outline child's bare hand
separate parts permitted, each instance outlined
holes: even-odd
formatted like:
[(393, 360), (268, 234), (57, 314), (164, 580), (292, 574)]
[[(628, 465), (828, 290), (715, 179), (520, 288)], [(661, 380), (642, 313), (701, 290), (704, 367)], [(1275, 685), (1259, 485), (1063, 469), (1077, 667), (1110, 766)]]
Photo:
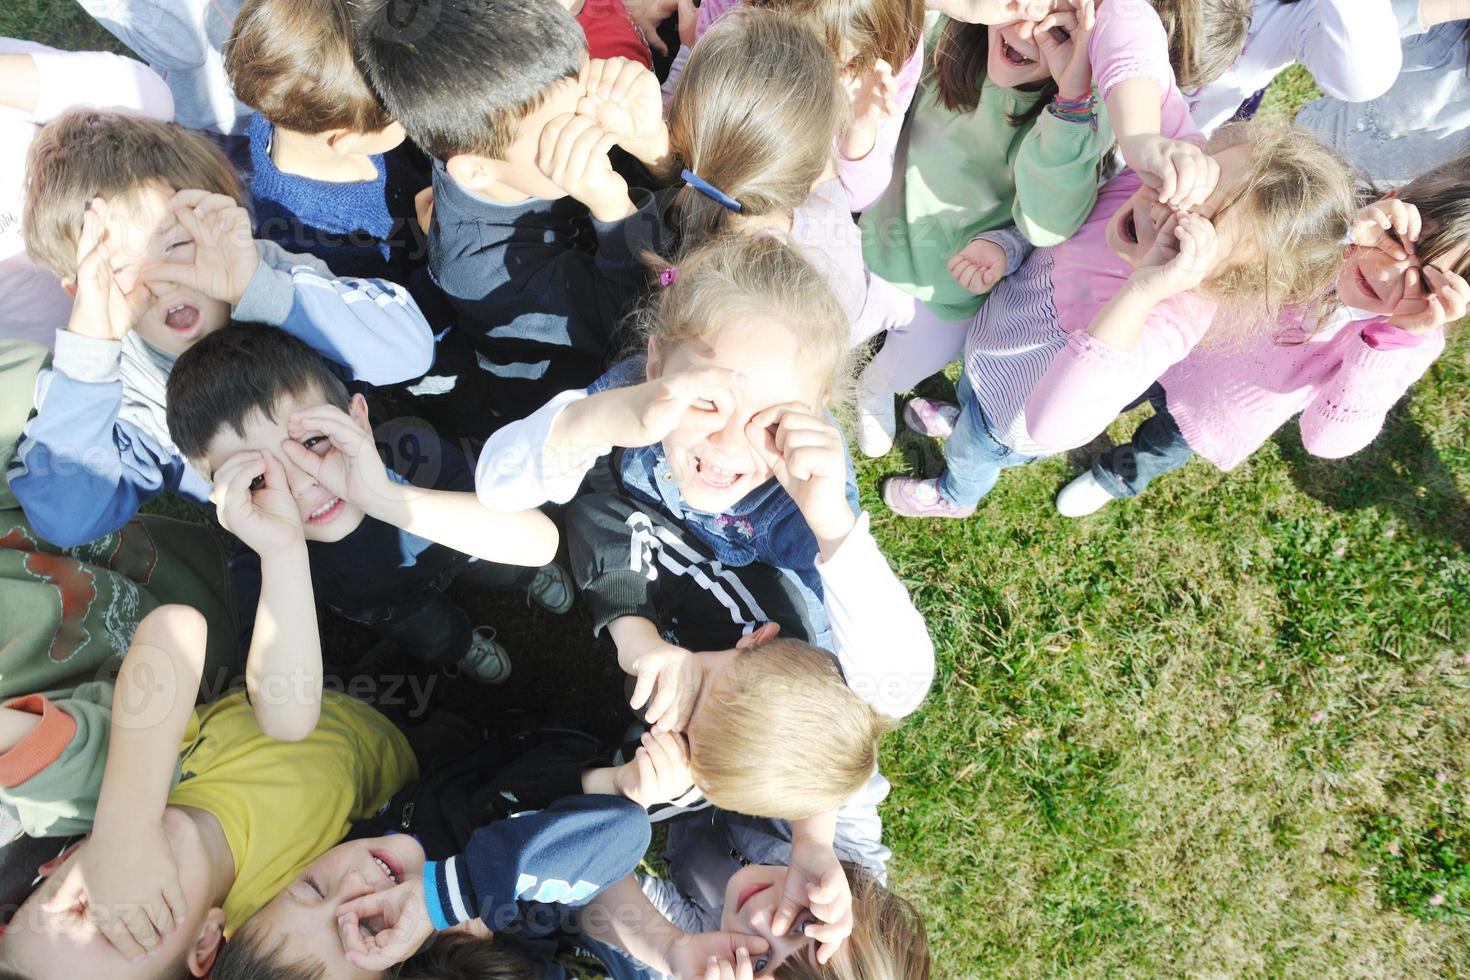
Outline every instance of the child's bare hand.
[(679, 7), (679, 0), (623, 0), (625, 8), (651, 49), (663, 55), (668, 55), (668, 47), (658, 35), (658, 27)]
[(171, 848), (160, 823), (144, 828), (131, 828), (114, 840), (105, 830), (83, 843), (58, 890), (42, 906), (48, 912), (78, 911), (85, 915), (123, 956), (136, 961), (155, 949), (188, 916), (188, 909)]
[(112, 267), (112, 253), (105, 219), (106, 201), (97, 197), (89, 205), (84, 215), (77, 250), (76, 295), (68, 326), (72, 333), (104, 340), (121, 340), (131, 329), (150, 301), (147, 290), (135, 290), (125, 295)]
[(1159, 202), (1179, 211), (1189, 211), (1203, 204), (1213, 192), (1219, 181), (1219, 165), (1199, 147), (1189, 142), (1174, 140), (1155, 134), (1144, 134), (1120, 141), (1120, 149), (1128, 166), (1134, 170), (1145, 184), (1157, 192)]
[(414, 195), (415, 218), (422, 232), (427, 235), (430, 230), (434, 209), (434, 195), (432, 186), (428, 186)]
[(948, 269), (955, 281), (968, 291), (976, 295), (985, 295), (1003, 278), (1007, 270), (1007, 258), (1004, 250), (999, 244), (987, 239), (977, 238), (949, 260)]
[(670, 802), (684, 795), (694, 784), (685, 736), (677, 732), (650, 733), (643, 735), (634, 759), (618, 768), (614, 778), (615, 784), (622, 795), (646, 809), (656, 804)]
[(617, 140), (586, 116), (564, 114), (549, 121), (542, 132), (538, 149), (537, 166), (551, 182), (588, 207), (594, 218), (604, 223), (622, 220), (635, 213), (626, 182), (612, 168), (608, 153)]
[(1410, 269), (1405, 274), (1405, 297), (1400, 302), (1389, 319), (1390, 323), (1412, 333), (1426, 333), (1462, 319), (1470, 308), (1470, 283), (1453, 271), (1446, 271), (1427, 264), (1418, 270)]
[(192, 255), (152, 267), (144, 273), (150, 281), (177, 283), (194, 289), (210, 297), (237, 305), (259, 265), (259, 255), (254, 241), (248, 212), (233, 198), (200, 190), (183, 190), (175, 194), (169, 203), (179, 223), (193, 239)]
[(434, 931), (427, 909), (424, 878), (416, 875), (387, 890), (362, 896), (337, 907), (337, 922), (339, 935), (346, 958), (360, 970), (378, 972), (387, 970), (413, 956)]
[(291, 438), (282, 443), (282, 450), (292, 462), (333, 494), (366, 509), (390, 493), (391, 482), (372, 435), (363, 431), (348, 414), (334, 406), (325, 404), (293, 412), (288, 420), (288, 434)]
[(598, 408), (608, 413), (606, 417), (612, 444), (629, 448), (652, 445), (681, 427), (693, 433), (707, 434), (719, 431), (727, 424), (735, 406), (735, 391), (745, 383), (742, 375), (722, 368), (701, 368), (667, 374), (642, 384), (609, 392), (597, 397), (605, 403)]
[(1358, 212), (1352, 227), (1352, 242), (1360, 247), (1380, 249), (1398, 261), (1403, 261), (1414, 254), (1416, 243), (1422, 231), (1422, 218), (1416, 206), (1395, 197), (1389, 197), (1369, 205)]
[(1033, 35), (1043, 62), (1048, 68), (1058, 87), (1058, 93), (1062, 98), (1073, 100), (1085, 99), (1091, 93), (1092, 71), (1088, 48), (1091, 33), (1096, 24), (1095, 0), (1077, 0), (1076, 10), (1057, 10), (1048, 14), (1036, 25)]
[(796, 835), (792, 844), (791, 857), (780, 904), (772, 920), (772, 932), (777, 935), (786, 935), (802, 916), (804, 910), (809, 911), (813, 920), (803, 925), (802, 934), (818, 941), (817, 958), (819, 963), (828, 963), (853, 930), (853, 918), (851, 890), (844, 870), (831, 846)]
[(283, 467), (273, 454), (247, 449), (227, 459), (214, 475), (214, 488), (209, 498), (216, 506), (221, 525), (258, 553), (281, 550), (305, 543), (299, 505), (288, 484)]
[(800, 403), (785, 403), (758, 412), (746, 425), (746, 436), (755, 451), (771, 470), (772, 474), (793, 499), (818, 541), (842, 541), (851, 530), (856, 519), (846, 499), (847, 455), (841, 436), (836, 428)]
[(635, 688), (629, 703), (635, 710), (647, 705), (645, 719), (655, 734), (666, 732), (682, 732), (686, 727), (703, 678), (703, 667), (696, 655), (686, 649), (668, 644), (659, 644), (644, 652), (631, 664), (629, 672), (636, 677)]
[(842, 72), (842, 82), (850, 101), (851, 113), (841, 148), (843, 157), (852, 160), (861, 159), (871, 152), (876, 142), (878, 128), (886, 121), (900, 114), (898, 102), (899, 86), (891, 67), (885, 60), (879, 59), (870, 71), (860, 73)]
[(578, 103), (577, 114), (591, 119), (629, 152), (649, 162), (667, 153), (667, 128), (663, 116), (662, 94), (656, 76), (640, 63), (624, 58), (590, 61), (586, 93)]
[(1194, 289), (1207, 278), (1215, 263), (1218, 249), (1218, 239), (1213, 225), (1201, 215), (1187, 212), (1174, 212), (1159, 230), (1154, 243), (1130, 278), (1130, 282), (1145, 289), (1157, 301)]
[(698, 9), (693, 0), (678, 0), (678, 33), (681, 45), (692, 49), (696, 42), (696, 36)]
[(680, 980), (752, 980), (758, 973), (763, 973), (769, 960), (770, 944), (759, 936), (730, 932), (707, 932), (685, 935), (673, 941), (668, 952), (668, 960), (674, 976)]

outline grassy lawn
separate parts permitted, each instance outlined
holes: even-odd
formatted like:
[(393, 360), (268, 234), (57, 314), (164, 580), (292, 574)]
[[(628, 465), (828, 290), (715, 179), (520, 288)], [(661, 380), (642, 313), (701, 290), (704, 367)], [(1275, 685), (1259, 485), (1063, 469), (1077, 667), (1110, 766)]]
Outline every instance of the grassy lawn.
[[(1084, 451), (1007, 473), (974, 519), (961, 523), (909, 522), (891, 517), (876, 496), (881, 478), (900, 470), (937, 467), (935, 448), (903, 440), (890, 457), (860, 466), (863, 495), (888, 554), (929, 619), (942, 669), (926, 708), (885, 745), (883, 769), (896, 786), (885, 811), (893, 884), (927, 911), (941, 976), (1159, 975), (1422, 976), (1470, 974), (1470, 393), (1470, 344), (1463, 329), (1365, 452), (1339, 462), (1306, 455), (1293, 424), (1230, 475), (1197, 461), (1138, 498), (1077, 522), (1057, 517), (1050, 500), (1087, 457)], [(475, 701), (482, 712), (527, 707), (546, 720), (615, 730), (619, 679), (577, 618), (554, 623), (504, 600), (464, 599), (501, 630), (518, 663), (511, 683)], [(99, 44), (99, 32), (62, 0), (4, 0), (0, 31), (73, 47)], [(1293, 72), (1276, 84), (1264, 111), (1284, 118), (1311, 93), (1310, 79)], [(1125, 439), (1141, 413), (1116, 423), (1110, 435)]]

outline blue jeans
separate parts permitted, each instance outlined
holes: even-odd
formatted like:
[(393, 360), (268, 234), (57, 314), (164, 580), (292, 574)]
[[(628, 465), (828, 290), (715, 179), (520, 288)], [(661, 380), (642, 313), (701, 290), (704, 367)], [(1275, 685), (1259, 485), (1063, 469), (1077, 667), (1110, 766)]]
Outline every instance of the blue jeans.
[(972, 388), (966, 377), (962, 374), (955, 386), (960, 412), (952, 433), (945, 445), (946, 469), (939, 479), (938, 488), (941, 495), (956, 507), (973, 507), (994, 487), (1002, 469), (1026, 464), (1040, 457), (1020, 454), (996, 439)]
[(1168, 410), (1165, 392), (1161, 385), (1156, 383), (1123, 411), (1127, 411), (1147, 401), (1155, 407), (1155, 414), (1140, 424), (1128, 443), (1111, 448), (1094, 459), (1091, 470), (1100, 485), (1116, 498), (1130, 498), (1142, 493), (1155, 477), (1185, 466), (1194, 454), (1185, 440), (1175, 420)]

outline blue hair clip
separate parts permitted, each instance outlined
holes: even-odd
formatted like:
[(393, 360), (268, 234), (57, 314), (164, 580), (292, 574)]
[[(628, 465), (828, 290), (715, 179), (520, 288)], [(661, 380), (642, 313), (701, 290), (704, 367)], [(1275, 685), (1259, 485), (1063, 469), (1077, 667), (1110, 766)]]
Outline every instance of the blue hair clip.
[(712, 200), (733, 212), (742, 212), (742, 206), (739, 202), (704, 180), (687, 168), (682, 170), (681, 177), (686, 183), (693, 187)]

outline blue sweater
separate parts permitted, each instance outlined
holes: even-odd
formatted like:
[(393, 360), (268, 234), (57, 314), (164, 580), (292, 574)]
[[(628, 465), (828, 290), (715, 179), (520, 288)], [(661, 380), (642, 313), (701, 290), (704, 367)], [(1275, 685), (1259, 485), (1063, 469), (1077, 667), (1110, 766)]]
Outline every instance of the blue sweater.
[(270, 156), (275, 127), (258, 113), (252, 117), (248, 130), (253, 174), (251, 188), (256, 237), (275, 242), (287, 251), (311, 254), (325, 262), (336, 275), (385, 278), (408, 285), (412, 269), (423, 264), (425, 249), (414, 212), (413, 195), (428, 185), (428, 174), (414, 171), (407, 146), (370, 157), (379, 174), (375, 180), (351, 182), (327, 182), (280, 171)]

